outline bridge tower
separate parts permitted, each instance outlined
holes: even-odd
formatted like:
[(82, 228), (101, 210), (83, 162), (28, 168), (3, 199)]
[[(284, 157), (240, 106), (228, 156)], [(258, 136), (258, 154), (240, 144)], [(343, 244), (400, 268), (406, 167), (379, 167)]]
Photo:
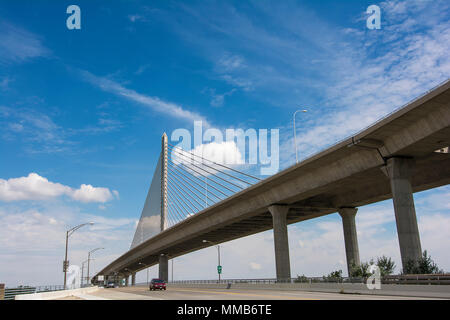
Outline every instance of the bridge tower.
[(411, 182), (412, 171), (414, 164), (414, 159), (408, 158), (394, 157), (387, 160), (386, 173), (390, 180), (395, 216), (400, 249), (403, 271), (406, 272), (405, 268), (410, 263), (416, 264), (421, 257), (422, 253), (420, 238), (418, 227)]
[(168, 138), (165, 132), (162, 137), (161, 163), (161, 227), (160, 225), (161, 231), (165, 230), (167, 226), (167, 187), (168, 179), (167, 175), (168, 175), (167, 171), (168, 163)]
[[(167, 188), (168, 178), (168, 138), (165, 132), (162, 137), (161, 154), (161, 222), (160, 229), (162, 233), (167, 227), (167, 210), (168, 206), (167, 197), (168, 192)], [(167, 283), (168, 279), (168, 256), (165, 254), (161, 254), (159, 258), (159, 278), (165, 280)]]

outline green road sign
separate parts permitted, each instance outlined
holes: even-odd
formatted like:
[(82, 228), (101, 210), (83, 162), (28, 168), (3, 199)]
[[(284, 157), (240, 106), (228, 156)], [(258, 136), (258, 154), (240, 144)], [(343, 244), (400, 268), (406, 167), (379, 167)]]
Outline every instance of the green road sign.
[(218, 265), (220, 266), (217, 266), (218, 275), (219, 274), (223, 273), (222, 272), (222, 266)]

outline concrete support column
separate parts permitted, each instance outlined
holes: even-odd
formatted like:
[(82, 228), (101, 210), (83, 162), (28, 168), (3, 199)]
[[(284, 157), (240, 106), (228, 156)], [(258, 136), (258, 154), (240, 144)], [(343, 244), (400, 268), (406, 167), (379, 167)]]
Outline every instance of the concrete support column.
[(125, 286), (129, 286), (129, 276), (127, 276), (129, 275), (125, 276)]
[(161, 254), (159, 260), (159, 278), (167, 282), (168, 282), (168, 259), (167, 255), (165, 255)]
[(136, 282), (136, 273), (132, 273), (131, 278), (131, 285), (134, 286), (135, 286)]
[(416, 261), (421, 257), (422, 252), (418, 227), (410, 178), (412, 169), (414, 164), (414, 160), (405, 158), (391, 158), (387, 160), (387, 173), (390, 179), (396, 222), (403, 269), (409, 261)]
[(351, 276), (351, 269), (352, 264), (360, 265), (360, 261), (358, 244), (356, 227), (355, 220), (355, 216), (357, 212), (358, 208), (340, 208), (338, 211), (342, 219), (344, 236), (345, 246), (347, 265), (348, 275)]
[(287, 222), (286, 220), (289, 207), (277, 205), (273, 205), (268, 208), (272, 215), (273, 221), (274, 247), (275, 247), (276, 274), (277, 280), (281, 282), (290, 281), (291, 276), (290, 267), (289, 249), (287, 227)]

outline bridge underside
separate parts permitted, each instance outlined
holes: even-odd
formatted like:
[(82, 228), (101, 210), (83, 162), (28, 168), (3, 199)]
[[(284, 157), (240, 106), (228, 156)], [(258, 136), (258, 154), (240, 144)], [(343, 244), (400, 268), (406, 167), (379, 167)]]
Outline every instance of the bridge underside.
[[(290, 224), (334, 213), (341, 207), (357, 207), (392, 198), (389, 181), (380, 168), (373, 168), (330, 185), (327, 191), (297, 202), (284, 202), (290, 207), (287, 217), (287, 223)], [(269, 211), (265, 210), (249, 217), (234, 222), (173, 245), (145, 256), (124, 267), (130, 270), (138, 271), (144, 269), (139, 262), (149, 266), (158, 264), (160, 255), (164, 254), (172, 258), (210, 246), (202, 242), (205, 240), (218, 243), (225, 242), (272, 229), (272, 217)], [(413, 190), (417, 192), (445, 185), (450, 183), (450, 155), (443, 153), (434, 153), (417, 160), (414, 174), (412, 178)], [(128, 273), (123, 269), (118, 269), (118, 273)]]
[(413, 102), (404, 108), (361, 133), (338, 144), (243, 191), (188, 218), (139, 245), (123, 255), (102, 270), (98, 275), (110, 275), (117, 272), (126, 275), (133, 273), (158, 263), (161, 254), (172, 258), (210, 246), (204, 239), (218, 244), (273, 228), (273, 219), (268, 207), (275, 204), (288, 206), (287, 223), (290, 224), (337, 212), (340, 208), (361, 206), (392, 198), (391, 184), (387, 175), (386, 164), (389, 158), (410, 158), (415, 162), (410, 179), (413, 193), (445, 185), (450, 183), (450, 154), (434, 151), (450, 146), (450, 85), (448, 81), (444, 86)]

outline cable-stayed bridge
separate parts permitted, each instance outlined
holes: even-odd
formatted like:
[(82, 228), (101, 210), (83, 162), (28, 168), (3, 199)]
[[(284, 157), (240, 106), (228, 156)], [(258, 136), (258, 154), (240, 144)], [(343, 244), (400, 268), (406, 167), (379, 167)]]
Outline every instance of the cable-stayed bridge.
[(152, 265), (159, 264), (159, 277), (168, 280), (168, 260), (181, 255), (219, 243), (235, 239), (270, 229), (274, 229), (274, 239), (276, 274), (278, 281), (285, 281), (291, 278), (287, 225), (337, 212), (341, 214), (348, 267), (353, 263), (359, 264), (359, 251), (355, 220), (357, 207), (392, 198), (403, 267), (410, 261), (415, 261), (421, 256), (422, 252), (414, 202), (413, 193), (445, 185), (450, 181), (450, 80), (442, 84), (383, 118), (364, 130), (301, 162), (263, 180), (180, 149), (168, 143), (166, 134), (162, 139), (162, 149), (130, 250), (104, 268), (96, 275), (112, 276), (135, 279), (135, 273)]
[(212, 205), (226, 199), (232, 195), (261, 180), (257, 177), (240, 171), (226, 165), (209, 160), (195, 153), (186, 151), (168, 142), (166, 133), (162, 139), (162, 148), (145, 203), (130, 249), (132, 249), (158, 233), (177, 224)]

